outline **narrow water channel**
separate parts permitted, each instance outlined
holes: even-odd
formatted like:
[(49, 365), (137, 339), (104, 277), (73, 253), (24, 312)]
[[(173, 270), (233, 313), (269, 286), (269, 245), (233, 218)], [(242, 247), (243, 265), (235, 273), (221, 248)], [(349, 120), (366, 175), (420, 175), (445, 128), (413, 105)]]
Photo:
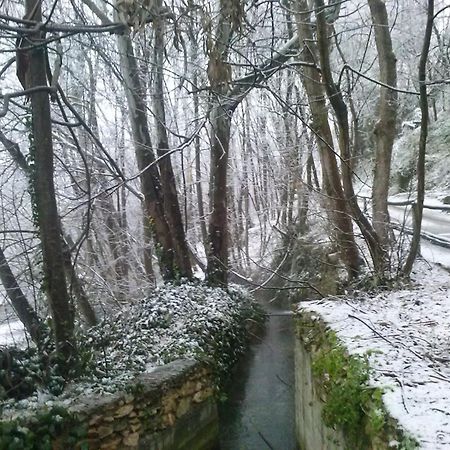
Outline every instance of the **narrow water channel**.
[(266, 310), (269, 315), (265, 333), (259, 337), (239, 364), (227, 392), (228, 400), (219, 405), (220, 427), (220, 450), (296, 450), (294, 398), (294, 343), (292, 318), (282, 306), (274, 303), (263, 303)]

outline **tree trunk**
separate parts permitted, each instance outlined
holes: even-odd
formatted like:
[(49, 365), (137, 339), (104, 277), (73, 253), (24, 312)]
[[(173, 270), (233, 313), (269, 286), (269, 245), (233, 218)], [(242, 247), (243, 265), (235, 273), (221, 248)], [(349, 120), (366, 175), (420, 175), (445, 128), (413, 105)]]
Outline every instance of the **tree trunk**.
[[(174, 255), (173, 242), (169, 225), (165, 216), (160, 178), (153, 151), (147, 120), (145, 98), (139, 73), (138, 66), (129, 32), (125, 31), (123, 35), (117, 36), (121, 63), (121, 68), (124, 79), (124, 86), (128, 103), (132, 131), (138, 167), (141, 172), (141, 184), (144, 197), (144, 234), (147, 238), (151, 233), (154, 237), (158, 255), (161, 273), (165, 280), (175, 279), (176, 273), (174, 262)], [(150, 271), (151, 265), (151, 257), (146, 251), (145, 269)], [(148, 274), (149, 279), (153, 279), (153, 274)], [(146, 241), (145, 246), (149, 247), (150, 243)]]
[[(324, 190), (327, 196), (328, 208), (328, 213), (335, 228), (335, 233), (342, 259), (348, 271), (349, 277), (352, 278), (358, 274), (360, 263), (359, 254), (354, 237), (351, 217), (349, 213), (341, 182), (333, 145), (332, 135), (328, 120), (328, 113), (325, 101), (325, 92), (320, 74), (316, 67), (304, 66), (302, 79), (308, 99), (312, 116), (312, 125), (319, 151), (323, 174), (323, 182)], [(317, 51), (314, 45), (312, 29), (310, 21), (310, 10), (305, 0), (297, 0), (298, 10), (296, 18), (303, 61), (313, 64), (317, 61)]]
[[(52, 326), (54, 334), (57, 355), (61, 360), (61, 372), (66, 376), (76, 361), (76, 346), (74, 334), (74, 313), (69, 296), (64, 271), (64, 260), (61, 242), (61, 232), (55, 196), (52, 133), (49, 96), (48, 91), (39, 91), (31, 94), (33, 140), (32, 147), (34, 162), (33, 186), (36, 202), (36, 220), (39, 227), (43, 259), (44, 285), (52, 317)], [(47, 86), (45, 54), (45, 46), (39, 44), (43, 37), (40, 31), (29, 35), (29, 41), (32, 48), (28, 53), (29, 63), (26, 75), (26, 88), (42, 87)], [(33, 16), (33, 20), (39, 22), (43, 19), (39, 0), (25, 0), (27, 17)]]
[(428, 101), (426, 79), (426, 71), (434, 17), (434, 0), (428, 0), (427, 19), (425, 34), (418, 69), (418, 77), (420, 85), (419, 89), (420, 97), (421, 123), (417, 169), (417, 200), (413, 207), (414, 219), (414, 226), (413, 235), (410, 248), (407, 259), (403, 268), (403, 275), (409, 277), (419, 249), (425, 192), (425, 168), (426, 146), (428, 133), (429, 119)]
[(228, 228), (227, 199), (227, 173), (231, 120), (227, 111), (222, 108), (220, 104), (216, 104), (212, 109), (210, 119), (211, 123), (212, 139), (211, 147), (210, 188), (211, 211), (209, 223), (209, 244), (207, 262), (207, 274), (208, 282), (213, 285), (227, 285), (228, 259)]
[[(206, 223), (206, 219), (203, 200), (202, 178), (201, 165), (201, 149), (199, 132), (194, 138), (195, 160), (195, 182), (197, 201), (197, 205), (199, 217), (200, 229), (202, 239), (205, 249), (205, 253), (207, 253), (208, 239), (208, 235)], [(191, 45), (191, 64), (193, 65), (194, 69), (192, 82), (195, 89), (193, 93), (194, 119), (199, 120), (199, 94), (197, 90), (198, 86), (198, 70), (196, 66), (198, 54), (198, 44), (196, 35), (194, 33), (194, 24), (191, 20), (191, 31), (189, 34)]]
[[(372, 192), (372, 204), (373, 226), (380, 240), (380, 244), (387, 250), (389, 246), (389, 229), (388, 196), (391, 166), (392, 149), (396, 132), (396, 121), (398, 105), (398, 96), (396, 90), (381, 87), (379, 106), (379, 118), (374, 130), (376, 141), (373, 187)], [(396, 89), (397, 83), (396, 58), (393, 50), (385, 2), (381, 0), (368, 0), (374, 28), (381, 82)]]
[[(126, 231), (121, 224), (120, 209), (115, 206), (112, 195), (106, 192), (105, 193), (106, 181), (102, 173), (102, 168), (97, 159), (94, 159), (93, 166), (98, 169), (96, 176), (91, 178), (101, 191), (98, 197), (99, 209), (104, 219), (102, 221), (105, 225), (108, 241), (112, 256), (112, 262), (108, 261), (107, 265), (112, 268), (112, 280), (119, 285), (119, 296), (122, 297), (127, 290), (128, 281), (129, 263), (128, 259), (129, 251), (126, 236)], [(97, 116), (96, 103), (97, 82), (93, 65), (89, 57), (86, 54), (85, 59), (89, 68), (89, 77), (88, 106), (87, 117), (89, 126), (96, 135), (99, 129)], [(91, 141), (85, 129), (81, 130), (85, 136), (84, 142), (91, 144)], [(94, 155), (96, 149), (95, 145), (92, 149)]]
[[(231, 117), (234, 109), (226, 106), (227, 96), (230, 92), (231, 74), (231, 66), (227, 63), (228, 55), (228, 46), (233, 33), (232, 19), (236, 16), (234, 9), (236, 5), (226, 0), (220, 0), (220, 12), (214, 45), (210, 51), (208, 67), (208, 76), (211, 87), (211, 98), (212, 102), (210, 113), (211, 135), (210, 170), (210, 194), (211, 212), (209, 222), (209, 246), (207, 256), (207, 278), (209, 283), (213, 285), (227, 285), (228, 271), (228, 225), (227, 202), (227, 172), (231, 122)], [(240, 2), (234, 2), (239, 6)], [(235, 103), (234, 108), (239, 104)]]
[(17, 282), (17, 281), (6, 259), (2, 249), (0, 247), (0, 279), (10, 300), (12, 306), (19, 319), (23, 324), (30, 335), (34, 343), (39, 347), (41, 346), (44, 337), (44, 326), (35, 311), (31, 306)]
[[(164, 201), (164, 208), (167, 220), (170, 228), (174, 249), (174, 254), (176, 269), (179, 273), (179, 276), (190, 279), (193, 275), (179, 203), (176, 187), (176, 183), (169, 152), (169, 145), (167, 131), (164, 97), (164, 75), (163, 71), (164, 65), (164, 18), (159, 17), (154, 19), (153, 24), (155, 40), (154, 45), (154, 78), (153, 101), (155, 120), (158, 142), (157, 149), (158, 157), (164, 157), (159, 160), (159, 165), (161, 177), (162, 194)], [(162, 8), (162, 1), (158, 0), (157, 3), (158, 8)]]
[(343, 185), (345, 196), (349, 206), (350, 213), (361, 231), (369, 249), (373, 261), (375, 273), (380, 280), (384, 279), (386, 266), (386, 251), (380, 244), (379, 238), (367, 218), (360, 209), (354, 190), (353, 183), (353, 177), (350, 146), (350, 136), (348, 118), (348, 111), (341, 92), (334, 82), (330, 65), (329, 49), (328, 26), (324, 16), (325, 9), (323, 0), (315, 0), (316, 10), (317, 38), (322, 76), (328, 98), (333, 109), (337, 120), (339, 131), (339, 144), (342, 161), (341, 165)]
[[(88, 326), (93, 326), (97, 324), (97, 320), (95, 312), (90, 303), (84, 289), (83, 284), (78, 275), (72, 262), (71, 253), (68, 242), (68, 237), (63, 234), (61, 236), (61, 242), (64, 260), (64, 268), (67, 282), (69, 283), (71, 291), (73, 291), (82, 318)], [(18, 144), (8, 139), (0, 129), (0, 140), (17, 165), (25, 175), (30, 186), (32, 186), (32, 171)], [(60, 227), (62, 227), (60, 221)]]
[(61, 236), (61, 242), (64, 261), (64, 268), (67, 281), (69, 285), (69, 291), (74, 294), (81, 318), (88, 326), (95, 326), (98, 322), (96, 314), (89, 300), (81, 280), (76, 272), (74, 264), (72, 262), (71, 250), (67, 241), (67, 237)]

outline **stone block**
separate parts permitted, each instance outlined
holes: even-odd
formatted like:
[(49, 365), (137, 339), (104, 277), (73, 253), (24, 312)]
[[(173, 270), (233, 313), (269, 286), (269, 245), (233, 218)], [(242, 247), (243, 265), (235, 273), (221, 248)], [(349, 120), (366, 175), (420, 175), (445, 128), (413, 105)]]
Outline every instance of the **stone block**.
[(189, 397), (185, 397), (181, 399), (177, 407), (176, 412), (176, 417), (180, 417), (184, 415), (189, 410), (191, 403), (191, 398)]
[(103, 450), (117, 450), (121, 448), (121, 445), (122, 439), (120, 436), (116, 436), (106, 440), (101, 444), (100, 449)]
[(102, 439), (114, 433), (114, 428), (111, 426), (104, 426), (104, 425), (97, 428), (97, 434), (100, 439)]
[(99, 415), (95, 415), (91, 417), (88, 423), (89, 423), (89, 426), (95, 425), (102, 421), (103, 421), (103, 416)]
[(130, 447), (137, 447), (137, 446), (139, 442), (139, 437), (140, 437), (139, 433), (135, 432), (135, 433), (130, 434), (123, 439), (123, 444)]
[(116, 418), (119, 418), (127, 416), (133, 411), (134, 407), (134, 405), (132, 404), (125, 404), (118, 409), (116, 410), (115, 415)]

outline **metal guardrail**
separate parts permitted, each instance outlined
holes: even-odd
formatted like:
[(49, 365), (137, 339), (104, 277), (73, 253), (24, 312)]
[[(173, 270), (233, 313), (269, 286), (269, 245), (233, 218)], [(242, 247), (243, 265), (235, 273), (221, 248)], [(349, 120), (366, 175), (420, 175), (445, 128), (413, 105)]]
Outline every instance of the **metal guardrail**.
[[(421, 237), (435, 245), (445, 248), (450, 248), (450, 240), (445, 239), (431, 233), (421, 231)], [(411, 235), (413, 234), (413, 228), (405, 226), (399, 223), (391, 222), (393, 228)]]
[[(414, 200), (406, 200), (404, 201), (388, 201), (388, 205), (391, 206), (412, 206), (418, 203)], [(425, 204), (423, 205), (424, 209), (437, 210), (446, 211), (450, 211), (450, 205), (429, 205)], [(371, 197), (367, 196), (359, 195), (356, 196), (358, 197), (365, 200), (371, 200)]]

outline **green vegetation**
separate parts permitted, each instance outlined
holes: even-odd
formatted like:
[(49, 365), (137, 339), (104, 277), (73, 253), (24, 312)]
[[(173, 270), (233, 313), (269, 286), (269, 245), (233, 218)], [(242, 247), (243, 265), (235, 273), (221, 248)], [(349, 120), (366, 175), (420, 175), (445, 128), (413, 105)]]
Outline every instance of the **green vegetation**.
[(325, 323), (304, 311), (298, 318), (298, 328), (299, 336), (311, 358), (314, 384), (323, 403), (322, 418), (325, 425), (330, 428), (343, 431), (347, 450), (379, 450), (388, 448), (390, 441), (395, 440), (400, 441), (396, 448), (400, 450), (411, 450), (417, 448), (417, 442), (412, 438), (404, 434), (394, 419), (387, 414), (382, 399), (384, 389), (370, 385), (371, 368), (369, 363), (370, 351), (363, 355), (350, 355), (335, 333), (326, 327)]
[(313, 373), (320, 382), (325, 394), (325, 405), (323, 411), (323, 418), (326, 425), (330, 427), (340, 426), (354, 448), (361, 448), (363, 439), (371, 441), (378, 436), (383, 429), (386, 422), (385, 412), (383, 408), (382, 397), (383, 391), (379, 388), (369, 386), (370, 368), (368, 361), (368, 355), (362, 356), (349, 355), (332, 331), (326, 331), (319, 350), (313, 354)]
[(52, 450), (56, 448), (64, 448), (82, 450), (88, 450), (87, 435), (87, 427), (78, 421), (76, 417), (60, 407), (56, 407), (39, 414), (37, 414), (25, 421), (21, 418), (10, 421), (0, 422), (0, 450)]

